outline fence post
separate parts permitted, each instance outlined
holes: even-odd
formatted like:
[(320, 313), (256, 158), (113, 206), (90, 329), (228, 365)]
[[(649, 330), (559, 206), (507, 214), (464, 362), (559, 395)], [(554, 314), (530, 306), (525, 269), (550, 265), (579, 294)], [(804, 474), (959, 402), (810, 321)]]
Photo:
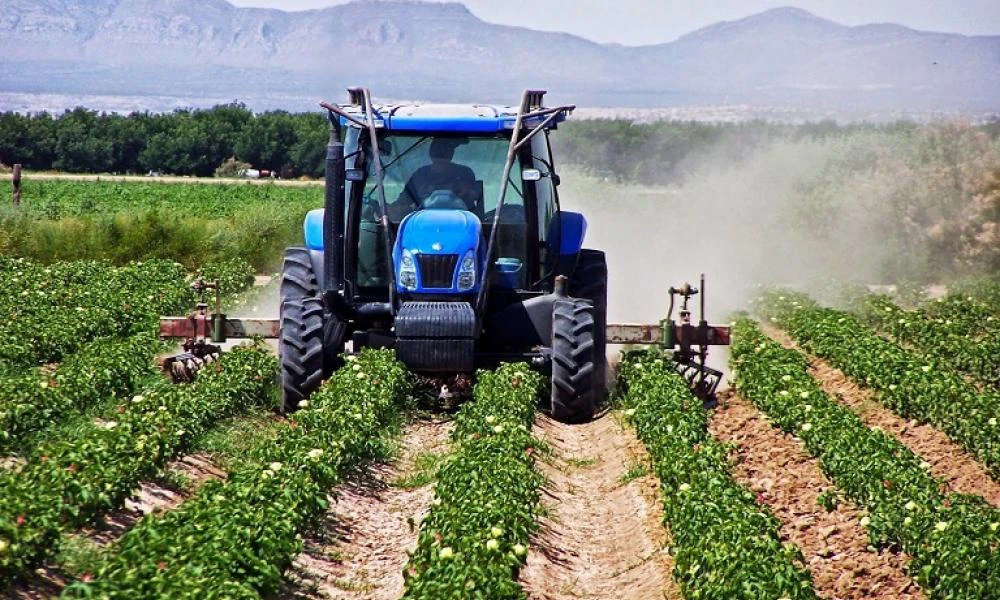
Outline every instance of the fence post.
[(13, 167), (12, 184), (13, 206), (18, 207), (20, 203), (21, 193), (21, 164), (15, 164)]

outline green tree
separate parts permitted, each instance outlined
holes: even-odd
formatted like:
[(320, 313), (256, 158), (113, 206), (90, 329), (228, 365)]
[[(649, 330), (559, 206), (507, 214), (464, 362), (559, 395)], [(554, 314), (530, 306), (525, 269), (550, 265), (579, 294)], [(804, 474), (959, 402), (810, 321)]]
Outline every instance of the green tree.
[(108, 170), (112, 162), (113, 146), (111, 140), (102, 134), (100, 118), (96, 112), (80, 107), (67, 112), (59, 119), (56, 137), (54, 168), (70, 172), (100, 172)]
[(258, 114), (243, 130), (237, 137), (235, 143), (236, 156), (258, 168), (279, 171), (289, 163), (290, 151), (297, 139), (292, 119), (288, 113), (281, 111)]

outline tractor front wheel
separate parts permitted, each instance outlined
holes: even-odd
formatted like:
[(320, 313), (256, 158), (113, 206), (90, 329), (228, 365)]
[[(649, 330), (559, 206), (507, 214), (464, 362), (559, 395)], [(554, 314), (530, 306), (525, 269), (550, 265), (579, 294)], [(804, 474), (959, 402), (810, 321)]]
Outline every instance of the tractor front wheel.
[(305, 399), (318, 388), (323, 379), (324, 353), (324, 326), (322, 301), (318, 298), (289, 298), (281, 302), (280, 313), (279, 356), (282, 390), (282, 412), (287, 413), (297, 409), (300, 401)]
[(556, 420), (567, 423), (579, 423), (592, 420), (595, 409), (594, 386), (595, 366), (595, 341), (594, 337), (595, 323), (593, 304), (587, 300), (576, 298), (557, 299), (553, 304), (552, 323), (551, 415)]

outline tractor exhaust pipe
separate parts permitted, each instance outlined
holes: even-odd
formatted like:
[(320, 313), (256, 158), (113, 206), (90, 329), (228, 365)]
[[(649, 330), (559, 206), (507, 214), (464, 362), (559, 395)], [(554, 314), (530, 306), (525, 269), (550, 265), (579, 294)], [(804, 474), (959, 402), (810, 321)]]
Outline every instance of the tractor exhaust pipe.
[(341, 130), (339, 117), (333, 110), (327, 110), (330, 124), (330, 135), (325, 160), (325, 207), (323, 227), (324, 231), (324, 269), (322, 287), (323, 293), (338, 292), (343, 288), (344, 268), (343, 264), (344, 248), (344, 228), (345, 178), (344, 144), (341, 140)]

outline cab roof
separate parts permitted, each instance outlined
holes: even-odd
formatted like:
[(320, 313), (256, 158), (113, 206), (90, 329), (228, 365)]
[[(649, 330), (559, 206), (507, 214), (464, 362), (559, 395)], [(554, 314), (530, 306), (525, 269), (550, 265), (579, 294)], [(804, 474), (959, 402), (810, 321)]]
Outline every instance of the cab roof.
[[(396, 131), (466, 133), (494, 133), (514, 129), (517, 112), (516, 107), (481, 104), (449, 104), (413, 103), (408, 104), (373, 105), (373, 113), (376, 127)], [(340, 108), (364, 123), (366, 118), (364, 108), (358, 105), (347, 105)], [(544, 115), (530, 118), (524, 122), (524, 127), (533, 127), (541, 124), (545, 119)], [(554, 129), (559, 122), (565, 121), (568, 110), (559, 114), (546, 128)], [(340, 117), (341, 124), (345, 126), (357, 126), (344, 117)]]

